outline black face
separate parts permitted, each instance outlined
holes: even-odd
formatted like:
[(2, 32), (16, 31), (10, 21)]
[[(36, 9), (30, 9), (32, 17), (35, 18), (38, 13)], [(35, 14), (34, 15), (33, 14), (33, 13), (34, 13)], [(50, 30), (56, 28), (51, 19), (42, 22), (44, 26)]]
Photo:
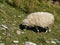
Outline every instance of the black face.
[[(37, 32), (36, 28), (35, 27), (31, 27), (24, 25), (20, 24), (19, 27), (21, 30), (26, 29), (27, 30), (31, 30), (35, 32)], [(25, 29), (25, 27), (26, 27), (26, 28)]]
[(20, 24), (19, 27), (21, 30), (25, 29), (25, 25)]
[[(39, 32), (47, 32), (45, 31), (49, 28), (43, 28), (39, 26), (29, 27), (29, 26), (24, 25), (20, 24), (19, 26), (21, 30), (26, 29), (27, 30), (31, 30), (35, 32), (37, 32), (37, 31), (36, 27), (38, 28)], [(26, 27), (28, 28), (25, 28)]]

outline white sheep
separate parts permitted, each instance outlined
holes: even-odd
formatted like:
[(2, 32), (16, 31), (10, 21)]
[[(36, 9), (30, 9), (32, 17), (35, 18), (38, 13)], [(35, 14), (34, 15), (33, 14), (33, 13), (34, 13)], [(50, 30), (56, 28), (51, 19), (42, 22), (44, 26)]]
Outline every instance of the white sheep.
[(36, 29), (39, 31), (39, 29), (37, 27), (38, 26), (43, 28), (47, 28), (48, 27), (49, 28), (54, 22), (54, 18), (53, 14), (46, 12), (37, 12), (29, 14), (24, 20), (23, 19), (22, 25), (26, 25), (27, 26), (32, 27), (36, 26)]

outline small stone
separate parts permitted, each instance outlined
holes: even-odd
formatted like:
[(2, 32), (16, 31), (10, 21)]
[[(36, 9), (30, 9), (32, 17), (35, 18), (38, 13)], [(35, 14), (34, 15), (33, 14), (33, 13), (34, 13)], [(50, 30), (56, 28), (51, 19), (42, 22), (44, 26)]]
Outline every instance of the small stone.
[(46, 40), (46, 43), (50, 43), (50, 41)]
[(51, 29), (49, 29), (49, 32), (51, 32)]
[(57, 39), (53, 39), (57, 42), (55, 43), (60, 43), (60, 41)]
[(0, 45), (6, 45), (4, 43), (0, 43)]
[(16, 32), (19, 36), (21, 33), (18, 29)]
[(16, 24), (11, 24), (14, 25)]
[(23, 34), (26, 32), (21, 32)]
[(21, 16), (17, 16), (20, 18), (21, 18)]
[(56, 44), (56, 42), (52, 40), (51, 43)]
[(13, 43), (18, 44), (19, 42), (20, 41), (14, 40)]
[(55, 41), (58, 43), (60, 43), (60, 41)]
[(37, 45), (37, 44), (30, 42), (25, 42), (25, 45)]
[(8, 29), (8, 27), (7, 26), (2, 24), (1, 26), (6, 29)]

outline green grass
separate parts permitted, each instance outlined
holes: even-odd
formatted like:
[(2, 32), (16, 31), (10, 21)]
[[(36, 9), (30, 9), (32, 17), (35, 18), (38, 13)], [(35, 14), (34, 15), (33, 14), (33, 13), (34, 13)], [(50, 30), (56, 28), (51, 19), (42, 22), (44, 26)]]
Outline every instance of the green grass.
[[(30, 0), (28, 1), (28, 0), (25, 1), (23, 0), (23, 1), (21, 1), (21, 4), (19, 4), (17, 5), (17, 2), (16, 3), (14, 2), (13, 5), (15, 5), (15, 6), (12, 6), (12, 4), (11, 5), (8, 3), (1, 0), (0, 2), (0, 35), (2, 37), (0, 40), (1, 41), (6, 44), (5, 45), (13, 45), (14, 43), (13, 43), (13, 40), (18, 40), (20, 42), (19, 45), (25, 45), (23, 44), (25, 41), (30, 41), (36, 43), (37, 45), (41, 45), (42, 44), (42, 45), (60, 45), (60, 44), (51, 44), (50, 42), (49, 44), (44, 41), (47, 39), (47, 40), (50, 40), (55, 38), (57, 38), (58, 40), (60, 40), (60, 6), (59, 5), (53, 4), (51, 2), (45, 2), (45, 1), (40, 2), (39, 0), (36, 0), (34, 1), (32, 0), (30, 1)], [(39, 34), (29, 30), (26, 30), (25, 34), (20, 34), (20, 35), (18, 35), (16, 34), (16, 30), (20, 30), (22, 32), (22, 30), (19, 28), (19, 26), (23, 19), (30, 13), (34, 12), (43, 11), (43, 12), (50, 12), (50, 13), (54, 14), (54, 17), (55, 17), (55, 22), (54, 22), (54, 25), (51, 27), (51, 30), (52, 30), (50, 33), (47, 33), (45, 34), (45, 33), (40, 33)], [(1, 29), (2, 27), (1, 27), (2, 24), (7, 25), (8, 26), (8, 30), (3, 30), (3, 29)], [(18, 16), (21, 16), (21, 17), (18, 17)], [(46, 39), (44, 37), (46, 37)], [(9, 34), (10, 34), (10, 37)], [(48, 4), (48, 3), (50, 3)], [(15, 4), (14, 3), (15, 3)]]

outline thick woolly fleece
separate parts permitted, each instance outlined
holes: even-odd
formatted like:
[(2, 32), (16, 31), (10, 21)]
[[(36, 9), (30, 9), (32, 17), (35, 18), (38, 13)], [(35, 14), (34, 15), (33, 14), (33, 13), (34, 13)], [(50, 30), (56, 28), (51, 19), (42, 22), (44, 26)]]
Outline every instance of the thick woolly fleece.
[(53, 14), (46, 12), (34, 12), (36, 13), (32, 13), (27, 16), (23, 21), (22, 24), (28, 26), (33, 26), (31, 27), (35, 26), (39, 26), (44, 28), (47, 27), (51, 26), (54, 22), (54, 18)]

